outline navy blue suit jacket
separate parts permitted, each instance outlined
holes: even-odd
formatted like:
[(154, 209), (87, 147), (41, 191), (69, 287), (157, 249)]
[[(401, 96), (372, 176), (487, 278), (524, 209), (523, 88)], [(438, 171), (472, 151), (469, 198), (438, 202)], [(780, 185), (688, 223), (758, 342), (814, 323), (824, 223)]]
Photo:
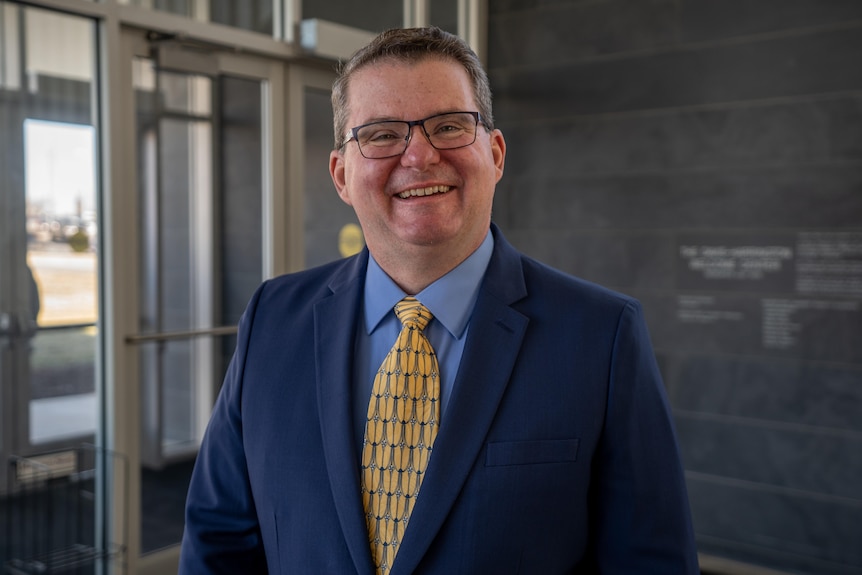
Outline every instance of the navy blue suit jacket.
[[(639, 304), (635, 300), (561, 273), (517, 253), (494, 227), (495, 249), (478, 296), (455, 385), (416, 506), (391, 575), (420, 574), (698, 574), (686, 491), (670, 412)], [(353, 353), (368, 255), (366, 251), (354, 257), (265, 282), (253, 296), (240, 323), (237, 348), (210, 421), (190, 483), (180, 573), (373, 574), (373, 570), (360, 494), (359, 457), (352, 416)]]

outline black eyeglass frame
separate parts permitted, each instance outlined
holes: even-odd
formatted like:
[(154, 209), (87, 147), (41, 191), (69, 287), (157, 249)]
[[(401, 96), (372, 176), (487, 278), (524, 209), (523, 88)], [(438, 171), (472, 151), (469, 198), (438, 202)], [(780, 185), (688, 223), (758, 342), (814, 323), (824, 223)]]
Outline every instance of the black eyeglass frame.
[[(341, 147), (345, 146), (351, 141), (355, 141), (359, 150), (361, 155), (367, 159), (386, 159), (402, 155), (406, 150), (412, 137), (414, 126), (420, 126), (427, 140), (432, 147), (438, 150), (451, 150), (467, 147), (475, 143), (477, 137), (479, 124), (485, 125), (482, 116), (480, 112), (466, 111), (453, 111), (436, 114), (422, 119), (409, 121), (401, 120), (381, 120), (367, 123), (351, 128)], [(407, 134), (404, 139), (404, 148), (398, 153), (385, 156), (373, 157), (366, 156), (362, 149), (358, 139), (358, 134), (359, 130), (374, 125), (393, 122), (408, 125)], [(453, 147), (441, 148), (434, 144), (424, 125), (425, 122), (441, 116), (453, 115), (454, 114), (466, 114), (472, 116), (475, 121), (475, 128), (473, 140), (471, 142)]]

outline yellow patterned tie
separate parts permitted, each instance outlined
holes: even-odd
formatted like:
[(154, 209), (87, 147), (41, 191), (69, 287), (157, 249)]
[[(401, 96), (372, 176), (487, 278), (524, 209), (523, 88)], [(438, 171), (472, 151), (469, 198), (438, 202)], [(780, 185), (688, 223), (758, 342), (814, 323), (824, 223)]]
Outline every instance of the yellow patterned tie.
[(388, 574), (405, 531), (425, 473), (437, 432), (439, 412), (439, 371), (436, 355), (423, 331), (432, 317), (429, 311), (413, 297), (407, 297), (395, 305), (395, 312), (404, 327), (375, 376), (368, 412), (362, 457), (362, 495), (372, 552), (378, 574)]

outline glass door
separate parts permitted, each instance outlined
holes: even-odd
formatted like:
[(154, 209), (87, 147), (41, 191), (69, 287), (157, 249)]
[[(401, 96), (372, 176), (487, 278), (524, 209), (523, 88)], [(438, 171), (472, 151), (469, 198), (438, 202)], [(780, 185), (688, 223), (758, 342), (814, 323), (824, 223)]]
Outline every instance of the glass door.
[(0, 517), (0, 571), (25, 572), (33, 567), (57, 573), (74, 565), (86, 572), (115, 552), (105, 546), (106, 523), (99, 516), (97, 493), (103, 493), (110, 480), (94, 448), (102, 439), (101, 407), (104, 390), (100, 366), (103, 347), (100, 316), (101, 206), (98, 96), (97, 25), (93, 19), (0, 0), (0, 463)]
[(270, 105), (282, 88), (281, 65), (188, 42), (128, 31), (138, 48), (131, 62), (135, 122), (134, 133), (136, 169), (134, 253), (136, 257), (134, 287), (137, 324), (125, 339), (137, 366), (133, 376), (139, 402), (138, 446), (140, 501), (136, 541), (141, 555), (173, 555), (182, 536), (184, 504), (190, 474), (214, 401), (235, 345), (236, 324), (252, 293), (274, 269), (273, 231), (279, 210), (272, 193), (274, 178), (273, 143), (282, 131), (272, 125), (276, 113)]
[(94, 439), (97, 427), (97, 389), (99, 221), (97, 183), (98, 153), (96, 143), (96, 26), (91, 20), (0, 1), (0, 166), (0, 329), (0, 420), (0, 443), (5, 460), (10, 456), (25, 457)]

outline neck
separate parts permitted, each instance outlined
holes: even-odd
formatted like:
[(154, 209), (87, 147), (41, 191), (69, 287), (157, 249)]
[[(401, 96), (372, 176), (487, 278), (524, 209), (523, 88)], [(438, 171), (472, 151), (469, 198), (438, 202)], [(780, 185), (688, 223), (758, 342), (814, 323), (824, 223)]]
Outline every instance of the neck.
[(387, 250), (375, 250), (368, 246), (371, 252), (383, 271), (408, 295), (415, 295), (462, 263), (478, 248), (484, 238), (483, 236), (476, 244), (454, 250), (437, 246), (418, 246), (406, 252), (391, 253)]

